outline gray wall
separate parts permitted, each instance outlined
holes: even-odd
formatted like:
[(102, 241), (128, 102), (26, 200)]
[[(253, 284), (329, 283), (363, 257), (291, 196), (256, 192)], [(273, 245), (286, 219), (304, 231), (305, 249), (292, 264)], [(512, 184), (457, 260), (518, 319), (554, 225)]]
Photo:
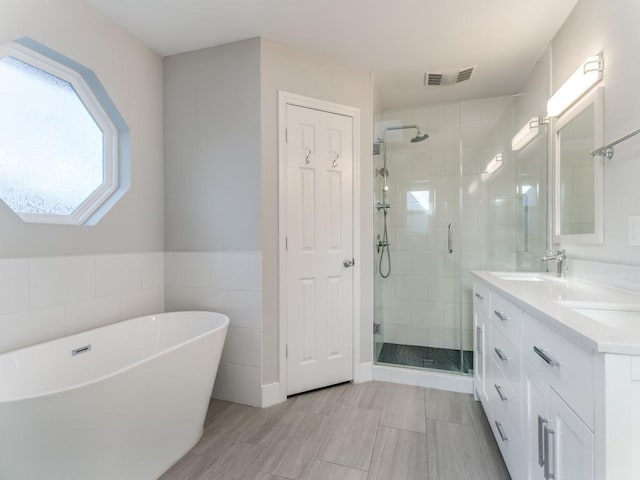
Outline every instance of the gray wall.
[(361, 362), (371, 362), (373, 347), (372, 328), (373, 312), (372, 261), (373, 236), (372, 229), (372, 147), (373, 117), (372, 107), (373, 97), (371, 75), (368, 71), (338, 63), (325, 57), (277, 43), (263, 38), (261, 43), (262, 165), (262, 243), (263, 263), (262, 284), (263, 292), (262, 379), (263, 385), (278, 381), (278, 162), (278, 90), (311, 97), (359, 108), (361, 113), (360, 178), (361, 220), (359, 227), (361, 238), (361, 259), (360, 263), (362, 279), (360, 308), (361, 312)]
[(131, 130), (131, 188), (119, 203), (95, 226), (65, 226), (30, 224), (23, 223), (4, 203), (0, 202), (0, 258), (154, 251), (163, 251), (164, 214), (163, 206), (162, 95), (162, 60), (146, 46), (82, 1), (78, 0), (0, 0), (0, 44), (27, 36), (92, 69), (100, 79)]
[[(556, 91), (577, 68), (586, 57), (602, 51), (605, 63), (604, 80), (604, 116), (605, 144), (633, 130), (640, 127), (640, 97), (638, 89), (640, 82), (640, 66), (635, 60), (640, 50), (640, 37), (637, 33), (637, 20), (640, 16), (640, 2), (625, 0), (580, 0), (565, 24), (552, 42), (552, 92)], [(616, 147), (614, 159), (605, 162), (605, 239), (603, 245), (584, 245), (564, 244), (570, 258), (601, 261), (640, 266), (640, 248), (628, 246), (628, 215), (640, 215), (640, 190), (637, 185), (640, 174), (640, 138), (636, 137)]]
[(361, 312), (363, 335), (361, 341), (364, 362), (372, 360), (371, 323), (372, 319), (371, 212), (369, 207), (371, 199), (372, 90), (370, 72), (343, 65), (329, 59), (263, 39), (251, 39), (240, 42), (164, 58), (164, 85), (166, 250), (171, 251), (262, 251), (262, 385), (278, 382), (278, 89), (360, 108), (362, 140), (361, 148), (362, 254), (362, 287)]
[(260, 251), (260, 39), (250, 39), (244, 41), (164, 58), (165, 192), (166, 227), (165, 232), (166, 251)]

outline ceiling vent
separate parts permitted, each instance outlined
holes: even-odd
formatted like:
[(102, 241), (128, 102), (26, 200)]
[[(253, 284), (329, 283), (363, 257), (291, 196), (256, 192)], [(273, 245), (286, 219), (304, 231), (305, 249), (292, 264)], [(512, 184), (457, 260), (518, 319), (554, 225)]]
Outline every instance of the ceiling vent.
[(469, 67), (464, 67), (457, 70), (450, 70), (445, 72), (433, 73), (425, 73), (423, 82), (425, 87), (430, 86), (438, 86), (451, 85), (469, 80), (471, 77), (475, 67), (471, 66)]

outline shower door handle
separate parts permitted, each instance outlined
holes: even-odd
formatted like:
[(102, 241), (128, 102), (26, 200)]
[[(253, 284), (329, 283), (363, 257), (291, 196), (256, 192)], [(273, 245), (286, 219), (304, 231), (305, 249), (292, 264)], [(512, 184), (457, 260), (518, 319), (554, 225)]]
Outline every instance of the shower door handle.
[(448, 226), (448, 253), (453, 253), (453, 247), (452, 228), (452, 223), (449, 223)]

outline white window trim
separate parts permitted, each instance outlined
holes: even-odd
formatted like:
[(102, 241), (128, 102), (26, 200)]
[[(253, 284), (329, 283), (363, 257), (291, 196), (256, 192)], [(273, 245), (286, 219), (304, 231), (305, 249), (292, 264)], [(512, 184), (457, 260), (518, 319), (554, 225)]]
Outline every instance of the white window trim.
[(69, 215), (58, 215), (36, 214), (13, 211), (24, 221), (30, 223), (81, 225), (86, 223), (91, 217), (111, 196), (118, 188), (119, 169), (118, 148), (118, 132), (110, 117), (96, 97), (79, 72), (48, 57), (34, 50), (14, 42), (10, 42), (0, 46), (0, 58), (12, 57), (70, 83), (87, 110), (103, 133), (103, 183), (89, 196)]

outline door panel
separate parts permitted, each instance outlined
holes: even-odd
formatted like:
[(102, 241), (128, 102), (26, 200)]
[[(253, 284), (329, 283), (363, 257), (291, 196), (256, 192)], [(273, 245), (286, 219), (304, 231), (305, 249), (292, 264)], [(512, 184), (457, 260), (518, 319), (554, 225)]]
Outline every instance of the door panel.
[(549, 401), (549, 409), (554, 431), (555, 443), (553, 447), (555, 457), (551, 471), (555, 474), (558, 480), (594, 480), (594, 435), (585, 424), (563, 400), (559, 397), (555, 391), (551, 390)]
[(352, 352), (353, 308), (353, 269), (343, 265), (343, 261), (353, 257), (353, 190), (353, 125), (350, 117), (287, 104), (286, 181), (286, 214), (287, 353), (287, 392), (292, 394), (353, 379)]
[(315, 203), (316, 197), (316, 185), (315, 172), (309, 168), (300, 168), (300, 188), (302, 205), (300, 219), (301, 243), (301, 250), (311, 252), (315, 251), (316, 229), (316, 207)]
[(550, 418), (548, 412), (548, 397), (549, 387), (535, 370), (525, 361), (523, 365), (524, 369), (524, 382), (525, 402), (523, 419), (524, 425), (525, 457), (525, 480), (545, 480), (544, 469), (544, 426), (548, 424)]

